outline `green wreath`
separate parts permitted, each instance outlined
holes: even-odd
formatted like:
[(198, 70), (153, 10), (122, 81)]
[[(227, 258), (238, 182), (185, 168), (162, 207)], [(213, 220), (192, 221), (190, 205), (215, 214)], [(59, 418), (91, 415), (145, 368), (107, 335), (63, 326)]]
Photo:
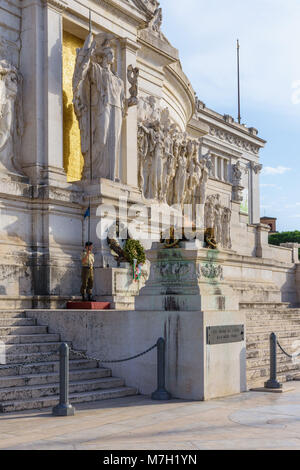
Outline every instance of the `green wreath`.
[(135, 258), (137, 261), (137, 265), (142, 264), (144, 264), (146, 260), (146, 257), (144, 248), (138, 240), (128, 239), (127, 238), (124, 248), (124, 253), (126, 258), (129, 263), (133, 265)]

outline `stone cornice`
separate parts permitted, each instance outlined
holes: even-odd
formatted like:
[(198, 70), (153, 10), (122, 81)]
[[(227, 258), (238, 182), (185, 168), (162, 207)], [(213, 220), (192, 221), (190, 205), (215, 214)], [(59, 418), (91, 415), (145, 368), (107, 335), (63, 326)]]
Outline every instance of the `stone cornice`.
[(48, 6), (53, 9), (61, 13), (66, 9), (68, 5), (66, 1), (62, 0), (42, 0), (42, 3), (46, 6)]
[(253, 144), (247, 140), (242, 138), (235, 134), (227, 131), (214, 125), (210, 124), (209, 127), (209, 135), (216, 138), (235, 146), (240, 149), (258, 156), (261, 146)]

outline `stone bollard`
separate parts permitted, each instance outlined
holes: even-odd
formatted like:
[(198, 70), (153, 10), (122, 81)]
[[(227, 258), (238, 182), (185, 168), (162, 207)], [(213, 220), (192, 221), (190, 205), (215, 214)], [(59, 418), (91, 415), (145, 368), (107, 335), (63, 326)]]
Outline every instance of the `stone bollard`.
[(60, 371), (59, 376), (60, 374), (60, 403), (53, 408), (53, 416), (74, 416), (75, 412), (75, 408), (69, 403), (69, 347), (66, 343), (62, 343), (60, 347)]
[(275, 333), (270, 334), (270, 379), (265, 384), (265, 388), (272, 389), (280, 389), (282, 388), (282, 384), (280, 384), (277, 380), (277, 338)]

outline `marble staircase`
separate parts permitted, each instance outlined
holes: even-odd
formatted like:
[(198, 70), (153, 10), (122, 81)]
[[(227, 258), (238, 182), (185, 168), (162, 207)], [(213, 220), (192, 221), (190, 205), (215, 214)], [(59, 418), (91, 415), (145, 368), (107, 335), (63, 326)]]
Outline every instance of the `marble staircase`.
[[(278, 340), (284, 349), (290, 354), (296, 352), (293, 348), (296, 341), (299, 341), (298, 348), (300, 352), (300, 308), (293, 308), (287, 303), (267, 303), (246, 303), (240, 304), (240, 307), (245, 310), (246, 317), (247, 357), (247, 384), (249, 389), (263, 386), (265, 381), (269, 379), (270, 365), (269, 342), (270, 333), (276, 333)], [(300, 364), (294, 364), (292, 360), (284, 355), (278, 347), (277, 352), (277, 362), (278, 380), (283, 383), (290, 380), (300, 375)]]
[[(37, 409), (55, 406), (59, 400), (59, 348), (61, 341), (59, 334), (49, 334), (47, 326), (38, 326), (35, 319), (27, 318), (25, 312), (21, 310), (0, 310), (0, 345), (5, 345), (6, 364), (0, 363), (0, 412), (4, 412)], [(99, 367), (97, 361), (92, 360), (80, 359), (71, 352), (70, 357), (70, 400), (72, 404), (129, 396), (137, 393), (136, 389), (125, 386), (123, 379), (113, 377), (110, 369)]]

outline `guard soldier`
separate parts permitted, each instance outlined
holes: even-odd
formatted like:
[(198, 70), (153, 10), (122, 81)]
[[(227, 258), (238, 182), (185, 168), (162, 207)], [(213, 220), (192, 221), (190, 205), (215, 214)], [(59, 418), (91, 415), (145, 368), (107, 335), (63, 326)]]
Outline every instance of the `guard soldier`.
[(86, 292), (88, 295), (88, 301), (92, 301), (92, 292), (94, 281), (94, 254), (92, 253), (93, 247), (93, 243), (88, 241), (85, 245), (85, 249), (81, 255), (82, 265), (82, 278), (81, 293), (83, 301), (86, 301)]

